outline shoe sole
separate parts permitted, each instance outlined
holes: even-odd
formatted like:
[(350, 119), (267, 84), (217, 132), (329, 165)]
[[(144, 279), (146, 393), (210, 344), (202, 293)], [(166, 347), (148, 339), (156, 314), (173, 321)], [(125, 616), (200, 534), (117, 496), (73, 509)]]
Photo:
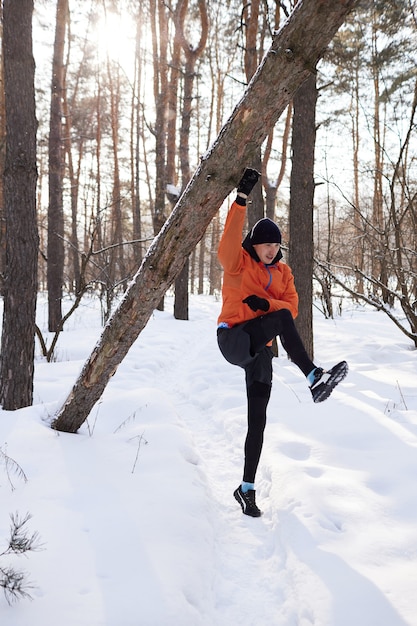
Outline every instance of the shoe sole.
[(259, 513), (252, 514), (246, 511), (246, 504), (244, 500), (242, 498), (240, 494), (238, 489), (236, 489), (233, 494), (236, 500), (240, 505), (242, 509), (243, 514), (244, 514), (251, 517), (259, 517), (263, 514), (262, 513), (259, 509)]
[(329, 379), (323, 384), (323, 388), (319, 394), (313, 399), (314, 403), (319, 403), (327, 399), (331, 394), (334, 389), (346, 376), (348, 372), (348, 365), (346, 361), (343, 361), (335, 366), (334, 367), (335, 371), (331, 373)]

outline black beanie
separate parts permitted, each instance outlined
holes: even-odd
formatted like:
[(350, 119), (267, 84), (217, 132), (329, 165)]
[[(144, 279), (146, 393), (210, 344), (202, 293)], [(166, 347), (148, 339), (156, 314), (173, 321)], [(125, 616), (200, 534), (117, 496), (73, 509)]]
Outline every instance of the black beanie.
[(250, 232), (250, 241), (252, 245), (255, 245), (265, 243), (281, 243), (281, 233), (278, 227), (271, 219), (267, 218), (263, 218), (255, 224)]

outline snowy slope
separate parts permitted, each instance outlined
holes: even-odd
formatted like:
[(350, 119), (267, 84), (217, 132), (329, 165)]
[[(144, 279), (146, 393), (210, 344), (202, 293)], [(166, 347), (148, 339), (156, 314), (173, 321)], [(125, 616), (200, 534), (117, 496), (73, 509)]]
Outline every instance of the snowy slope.
[[(0, 553), (8, 541), (9, 513), (32, 514), (29, 528), (40, 533), (45, 549), (22, 557), (0, 558), (0, 565), (10, 564), (25, 569), (34, 585), (32, 602), (24, 600), (10, 607), (0, 595), (0, 621), (7, 626), (143, 626), (416, 626), (417, 604), (414, 587), (417, 570), (417, 502), (414, 483), (417, 470), (417, 352), (383, 314), (359, 308), (345, 311), (343, 317), (328, 321), (317, 314), (315, 321), (315, 362), (326, 367), (346, 357), (351, 372), (326, 403), (314, 406), (302, 374), (281, 354), (274, 362), (274, 385), (269, 410), (264, 449), (257, 479), (257, 501), (264, 513), (260, 520), (245, 517), (231, 494), (241, 479), (246, 413), (243, 372), (227, 363), (217, 349), (215, 327), (220, 304), (212, 297), (193, 297), (188, 322), (173, 320), (171, 300), (167, 300), (166, 312), (156, 312), (111, 381), (78, 435), (53, 432), (47, 424), (60, 406), (100, 334), (99, 311), (92, 300), (84, 303), (59, 341), (57, 363), (37, 362), (34, 407), (0, 414), (0, 446), (26, 473), (27, 483), (17, 475), (10, 476), (14, 488), (0, 465)], [(46, 326), (43, 304), (39, 308), (39, 324)]]

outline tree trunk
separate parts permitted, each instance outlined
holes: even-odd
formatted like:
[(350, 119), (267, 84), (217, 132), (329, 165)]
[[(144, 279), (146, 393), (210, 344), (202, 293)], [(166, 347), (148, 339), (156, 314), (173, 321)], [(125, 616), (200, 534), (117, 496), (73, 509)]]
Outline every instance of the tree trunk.
[(115, 295), (115, 287), (121, 280), (126, 287), (127, 279), (127, 274), (125, 264), (123, 240), (123, 222), (121, 202), (121, 191), (119, 159), (119, 122), (120, 92), (120, 68), (116, 67), (116, 78), (114, 81), (110, 66), (110, 61), (107, 57), (107, 71), (110, 94), (111, 130), (112, 139), (113, 169), (112, 205), (111, 218), (111, 245), (118, 244), (110, 252), (109, 276), (112, 299)]
[[(245, 32), (245, 41), (244, 62), (246, 79), (248, 83), (256, 71), (259, 63), (259, 56), (260, 52), (258, 46), (260, 0), (253, 0), (249, 3), (245, 0), (243, 0), (243, 12)], [(247, 212), (248, 225), (250, 229), (256, 222), (264, 217), (264, 202), (262, 189), (262, 185), (256, 185), (248, 201)], [(260, 144), (252, 160), (248, 165), (260, 172), (262, 171), (262, 164), (261, 147)]]
[(188, 295), (189, 281), (189, 259), (188, 257), (183, 267), (179, 273), (175, 281), (175, 288), (174, 311), (174, 318), (178, 320), (189, 320), (189, 314), (188, 307), (189, 299)]
[(211, 233), (210, 249), (209, 288), (209, 294), (213, 295), (216, 293), (220, 293), (221, 289), (222, 270), (216, 253), (218, 248), (221, 233), (219, 216), (217, 213), (214, 217), (211, 223), (212, 232)]
[(62, 317), (62, 290), (64, 271), (64, 227), (63, 204), (63, 165), (62, 110), (64, 75), (63, 70), (65, 28), (68, 11), (68, 0), (57, 0), (55, 39), (52, 72), (49, 147), (49, 197), (48, 220), (47, 269), (48, 299), (48, 324), (50, 332), (55, 332), (60, 325)]
[[(359, 120), (360, 108), (359, 92), (360, 94), (359, 75), (359, 53), (357, 51), (355, 65), (353, 91), (352, 139), (354, 190), (354, 227), (355, 231), (354, 250), (353, 250), (355, 265), (362, 272), (364, 269), (364, 248), (362, 226), (362, 220), (360, 211), (361, 207), (359, 188), (359, 157), (360, 135), (360, 124)], [(356, 290), (360, 293), (364, 293), (364, 282), (361, 274), (356, 274)]]
[[(150, 5), (152, 21), (153, 74), (153, 91), (155, 103), (155, 123), (153, 132), (155, 139), (155, 196), (152, 214), (153, 228), (155, 237), (160, 231), (166, 218), (165, 211), (166, 183), (167, 185), (166, 172), (167, 113), (168, 101), (168, 15), (167, 8), (164, 3), (151, 0)], [(164, 310), (164, 294), (162, 294), (161, 299), (157, 306), (159, 310)]]
[(312, 291), (313, 261), (314, 255), (313, 232), (314, 172), (314, 156), (316, 131), (315, 120), (315, 113), (317, 96), (316, 81), (315, 75), (311, 75), (300, 88), (293, 99), (292, 163), (290, 190), (290, 245), (289, 264), (293, 270), (295, 283), (299, 296), (299, 314), (296, 320), (296, 325), (310, 358), (313, 358)]
[(66, 90), (64, 85), (63, 113), (64, 117), (65, 135), (64, 144), (68, 167), (68, 176), (70, 184), (71, 226), (70, 243), (71, 241), (69, 268), (68, 273), (72, 280), (70, 280), (70, 286), (76, 293), (81, 280), (80, 257), (80, 253), (77, 228), (78, 224), (78, 199), (79, 177), (79, 164), (81, 159), (83, 138), (80, 138), (80, 148), (78, 162), (78, 168), (74, 169), (71, 127), (71, 117), (69, 105), (66, 95)]
[(198, 282), (197, 293), (200, 295), (204, 293), (204, 279), (205, 275), (204, 271), (205, 267), (205, 258), (206, 260), (205, 250), (207, 238), (207, 231), (204, 236), (200, 242), (198, 261)]
[[(195, 48), (186, 40), (184, 25), (185, 18), (188, 8), (188, 0), (182, 0), (176, 26), (186, 60), (184, 75), (184, 92), (181, 116), (180, 143), (179, 153), (181, 170), (182, 190), (188, 183), (191, 176), (189, 148), (190, 129), (191, 121), (193, 92), (196, 63), (205, 49), (208, 33), (208, 20), (206, 0), (198, 0), (201, 29), (199, 44)], [(174, 313), (175, 319), (188, 320), (189, 316), (188, 308), (189, 296), (189, 261), (188, 258), (175, 282), (175, 294)]]
[[(63, 99), (62, 103), (63, 113), (63, 144), (67, 166), (68, 176), (70, 187), (71, 220), (70, 233), (70, 245), (68, 265), (69, 284), (69, 288), (77, 294), (81, 286), (84, 279), (81, 275), (81, 253), (79, 241), (78, 230), (79, 219), (78, 212), (79, 183), (80, 175), (80, 167), (82, 159), (84, 141), (85, 139), (82, 133), (78, 138), (77, 151), (73, 143), (73, 108), (73, 104), (76, 100), (76, 96), (83, 66), (83, 62), (80, 63), (75, 80), (71, 77), (71, 82), (73, 86), (73, 93), (71, 102), (68, 98), (67, 81), (67, 71), (70, 61), (70, 53), (71, 47), (69, 44), (67, 52), (67, 57), (64, 63), (63, 82)], [(68, 28), (71, 28), (69, 11), (67, 16), (68, 24)], [(85, 47), (82, 55), (85, 60)]]
[[(388, 280), (386, 251), (385, 230), (384, 202), (383, 191), (383, 181), (384, 157), (385, 149), (380, 117), (381, 100), (380, 71), (380, 64), (378, 60), (378, 28), (376, 23), (372, 23), (372, 49), (373, 59), (372, 68), (374, 91), (373, 142), (374, 140), (374, 183), (373, 198), (372, 223), (374, 230), (374, 240), (375, 242), (372, 253), (372, 271), (373, 277), (379, 280), (382, 285), (387, 285)], [(381, 287), (383, 300), (386, 304), (390, 302), (390, 295), (388, 290), (383, 286)], [(379, 291), (379, 287), (374, 287), (374, 293), (377, 295)]]
[(33, 0), (22, 0), (18, 3), (13, 0), (4, 0), (3, 41), (6, 124), (6, 152), (4, 176), (4, 187), (6, 226), (6, 272), (4, 290), (4, 307), (0, 369), (0, 403), (5, 410), (12, 410), (31, 405), (33, 397), (34, 354), (37, 283), (38, 239), (36, 207), (36, 184), (37, 180), (36, 157), (36, 130), (34, 78), (35, 68), (32, 50), (32, 24)]
[(272, 146), (273, 129), (269, 135), (262, 166), (262, 180), (265, 192), (265, 205), (266, 203), (265, 213), (267, 217), (274, 221), (275, 219), (276, 200), (278, 190), (283, 180), (285, 173), (287, 161), (287, 155), (290, 132), (292, 125), (292, 115), (293, 111), (292, 107), (292, 103), (289, 103), (287, 109), (283, 136), (282, 138), (281, 161), (280, 168), (276, 182), (267, 178), (267, 168)]
[[(142, 67), (142, 62), (139, 51), (140, 33), (140, 24), (138, 21), (136, 39), (135, 70), (135, 77), (132, 92), (131, 149), (131, 187), (132, 209), (132, 240), (139, 241), (142, 237), (142, 227), (140, 171), (140, 140), (142, 129), (142, 115), (139, 97), (140, 91)], [(133, 246), (133, 254), (136, 265), (139, 266), (142, 260), (142, 244), (138, 243)]]
[(225, 198), (238, 183), (247, 163), (251, 162), (259, 147), (299, 87), (315, 70), (317, 62), (347, 14), (357, 0), (306, 0), (298, 3), (288, 20), (277, 35), (241, 99), (210, 149), (201, 159), (199, 167), (149, 250), (122, 301), (107, 324), (97, 345), (84, 365), (79, 377), (52, 424), (55, 429), (76, 433), (102, 394), (109, 380), (148, 321), (153, 311), (170, 285), (181, 270), (187, 258), (200, 239)]
[(154, 235), (158, 234), (163, 225), (166, 218), (165, 214), (166, 178), (166, 144), (168, 92), (168, 59), (167, 55), (168, 27), (167, 9), (163, 3), (152, 0), (151, 5), (151, 13), (153, 17), (152, 29), (154, 85), (153, 85), (156, 115), (154, 130), (156, 157), (155, 164), (156, 168), (155, 179), (155, 199), (153, 211), (153, 219)]
[[(4, 85), (4, 73), (3, 52), (0, 48), (0, 136), (0, 173), (4, 173), (5, 159), (6, 133), (5, 110)], [(2, 175), (0, 181), (0, 295), (3, 295), (3, 279), (6, 269), (6, 233), (5, 218), (4, 195), (4, 183)], [(1, 4), (0, 9), (0, 39), (3, 40), (3, 8)]]
[[(141, 50), (141, 45), (144, 17), (144, 8), (142, 3), (138, 3), (137, 12), (135, 17), (136, 25), (135, 48), (135, 62), (134, 81), (132, 91), (132, 96), (131, 131), (130, 137), (131, 165), (131, 187), (132, 209), (132, 240), (138, 242), (142, 239), (142, 225), (140, 167), (141, 156), (140, 153), (140, 145), (143, 122), (143, 116), (140, 97), (144, 60)], [(140, 264), (143, 257), (141, 243), (135, 243), (133, 246), (133, 257), (137, 268)]]

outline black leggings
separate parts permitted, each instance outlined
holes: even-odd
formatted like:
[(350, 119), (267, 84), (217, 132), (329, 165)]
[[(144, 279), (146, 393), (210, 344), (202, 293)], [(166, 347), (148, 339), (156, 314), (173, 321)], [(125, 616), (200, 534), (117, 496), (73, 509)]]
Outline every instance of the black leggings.
[(228, 329), (218, 328), (218, 344), (221, 351), (226, 360), (233, 365), (237, 365), (245, 369), (248, 387), (255, 381), (263, 382), (268, 384), (272, 384), (272, 368), (269, 364), (273, 354), (265, 345), (279, 335), (282, 344), (291, 360), (298, 366), (306, 377), (315, 366), (309, 357), (305, 349), (294, 323), (291, 311), (284, 309), (278, 311), (258, 317)]
[(271, 390), (271, 386), (260, 382), (254, 382), (247, 390), (247, 400), (248, 412), (247, 416), (248, 426), (244, 449), (245, 456), (243, 481), (253, 483), (255, 482), (255, 477), (262, 449), (263, 443), (264, 431), (266, 423), (266, 411), (270, 396)]
[(260, 352), (267, 343), (277, 336), (279, 336), (282, 344), (291, 359), (299, 368), (306, 377), (315, 366), (309, 357), (306, 351), (296, 328), (294, 322), (291, 312), (287, 309), (283, 309), (251, 320), (242, 325), (244, 330), (250, 337), (250, 352), (254, 355)]
[(266, 422), (266, 411), (270, 396), (272, 381), (272, 351), (265, 345), (278, 335), (282, 344), (291, 360), (295, 363), (306, 376), (316, 367), (308, 355), (296, 329), (291, 312), (285, 309), (258, 317), (229, 329), (218, 329), (218, 342), (220, 350), (227, 361), (244, 369), (246, 382), (248, 414), (248, 428), (245, 443), (245, 460), (243, 481), (254, 483), (263, 443), (263, 439)]

